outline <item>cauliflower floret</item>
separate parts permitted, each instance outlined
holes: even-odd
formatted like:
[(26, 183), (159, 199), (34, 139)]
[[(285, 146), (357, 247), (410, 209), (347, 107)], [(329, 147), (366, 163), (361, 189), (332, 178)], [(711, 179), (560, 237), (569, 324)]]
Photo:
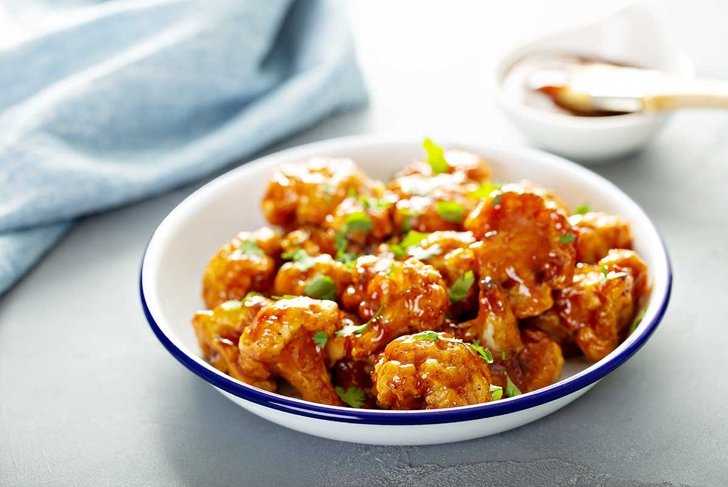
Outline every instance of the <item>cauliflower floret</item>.
[(238, 346), (240, 355), (238, 360), (243, 381), (273, 392), (276, 388), (275, 377), (281, 377), (290, 383), (301, 395), (304, 400), (333, 405), (343, 405), (333, 388), (327, 367), (327, 357), (325, 349), (319, 346), (321, 337), (330, 338), (341, 325), (342, 316), (335, 302), (324, 300), (315, 300), (304, 296), (276, 301), (262, 308), (254, 320), (241, 334)]
[[(279, 296), (290, 295), (298, 296), (303, 295), (323, 299), (336, 299), (340, 297), (351, 281), (351, 270), (344, 264), (333, 259), (330, 255), (326, 254), (311, 257), (302, 250), (293, 253), (294, 261), (284, 264), (279, 270), (274, 282), (274, 294)], [(316, 280), (321, 281), (317, 289), (317, 295), (311, 295), (311, 285), (316, 286)]]
[(507, 290), (511, 306), (517, 318), (537, 316), (553, 306), (552, 289), (562, 289), (571, 282), (575, 264), (575, 234), (563, 213), (555, 204), (531, 192), (495, 191), (468, 216), (465, 225), (480, 241), (471, 246), (477, 261), (480, 276), (490, 276)]
[(369, 181), (351, 159), (317, 158), (306, 163), (283, 166), (274, 173), (269, 182), (262, 204), (263, 212), (270, 223), (286, 228), (299, 227), (307, 224), (320, 226), (350, 192), (368, 195), (382, 191), (383, 187)]
[(386, 409), (430, 409), (452, 407), (483, 403), (491, 400), (490, 383), (490, 373), (487, 362), (466, 344), (445, 333), (427, 331), (419, 334), (402, 336), (389, 343), (375, 366), (372, 376), (378, 404)]
[(271, 288), (277, 267), (277, 260), (281, 253), (280, 236), (270, 228), (262, 228), (254, 232), (241, 232), (232, 240), (223, 246), (210, 261), (205, 270), (203, 277), (203, 298), (208, 308), (212, 308), (225, 301), (243, 298), (249, 291), (266, 292)]
[(569, 217), (569, 222), (577, 232), (576, 255), (577, 262), (581, 262), (589, 264), (594, 264), (607, 255), (610, 249), (616, 248), (621, 249), (632, 249), (632, 237), (629, 223), (620, 217), (597, 212), (591, 212), (584, 214), (577, 214)]
[(205, 357), (214, 367), (240, 380), (243, 376), (239, 369), (238, 362), (239, 353), (238, 348), (238, 342), (243, 329), (250, 324), (262, 307), (272, 302), (261, 295), (249, 295), (241, 301), (236, 300), (228, 301), (217, 306), (212, 310), (198, 311), (194, 316), (192, 322), (199, 343)]

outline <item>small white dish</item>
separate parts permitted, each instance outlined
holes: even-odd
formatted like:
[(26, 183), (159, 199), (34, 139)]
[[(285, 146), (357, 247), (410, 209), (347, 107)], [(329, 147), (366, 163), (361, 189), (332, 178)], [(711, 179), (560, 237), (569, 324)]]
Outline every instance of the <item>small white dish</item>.
[(547, 111), (525, 105), (503, 89), (503, 81), (510, 68), (518, 61), (528, 55), (539, 53), (567, 53), (616, 61), (637, 66), (656, 69), (686, 77), (693, 77), (693, 65), (683, 52), (663, 31), (656, 19), (644, 5), (636, 4), (627, 7), (596, 22), (543, 36), (525, 43), (510, 51), (497, 62), (491, 79), (497, 102), (518, 128), (533, 142), (540, 147), (586, 164), (593, 164), (612, 160), (636, 151), (650, 141), (669, 118), (668, 114), (650, 115), (637, 113), (605, 117), (579, 117)]
[(190, 370), (211, 384), (235, 403), (259, 416), (292, 429), (327, 438), (358, 443), (401, 445), (446, 443), (491, 435), (529, 423), (555, 411), (582, 395), (600, 379), (623, 363), (643, 345), (658, 325), (667, 307), (671, 285), (671, 273), (667, 252), (656, 229), (642, 210), (614, 185), (583, 167), (555, 156), (531, 149), (508, 149), (476, 144), (444, 143), (449, 147), (457, 147), (480, 154), (491, 162), (495, 180), (514, 181), (526, 178), (550, 188), (571, 205), (588, 204), (593, 208), (620, 215), (632, 223), (636, 249), (649, 266), (652, 285), (652, 294), (642, 322), (623, 344), (597, 364), (589, 364), (578, 360), (568, 361), (560, 381), (546, 388), (516, 397), (489, 403), (441, 410), (395, 411), (354, 409), (316, 404), (268, 392), (240, 382), (216, 370), (203, 359), (190, 323), (193, 313), (201, 306), (201, 275), (209, 259), (220, 246), (240, 230), (259, 228), (265, 224), (259, 204), (271, 172), (280, 164), (301, 162), (316, 156), (351, 157), (371, 177), (388, 179), (394, 171), (421, 155), (421, 143), (413, 140), (387, 140), (375, 137), (353, 137), (326, 141), (286, 150), (247, 164), (215, 179), (188, 197), (167, 216), (152, 236), (142, 262), (140, 292), (143, 309), (153, 331), (170, 353)]

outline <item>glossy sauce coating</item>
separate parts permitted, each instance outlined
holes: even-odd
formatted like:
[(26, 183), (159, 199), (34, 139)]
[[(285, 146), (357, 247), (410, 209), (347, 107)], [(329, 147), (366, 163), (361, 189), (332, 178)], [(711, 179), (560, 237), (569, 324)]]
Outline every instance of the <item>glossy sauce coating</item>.
[(261, 205), (268, 222), (281, 228), (242, 232), (219, 249), (203, 274), (203, 297), (208, 309), (196, 313), (192, 323), (204, 356), (213, 366), (237, 379), (268, 391), (288, 391), (305, 400), (339, 406), (398, 409), (444, 408), (485, 402), (536, 390), (554, 383), (561, 375), (565, 357), (582, 354), (590, 361), (599, 360), (620, 344), (649, 295), (648, 268), (633, 250), (630, 225), (620, 217), (592, 211), (575, 215), (558, 195), (529, 181), (502, 185), (492, 181), (487, 161), (465, 151), (447, 150), (435, 155), (439, 162), (413, 161), (386, 184), (366, 177), (351, 160), (323, 158), (279, 169), (272, 176)]

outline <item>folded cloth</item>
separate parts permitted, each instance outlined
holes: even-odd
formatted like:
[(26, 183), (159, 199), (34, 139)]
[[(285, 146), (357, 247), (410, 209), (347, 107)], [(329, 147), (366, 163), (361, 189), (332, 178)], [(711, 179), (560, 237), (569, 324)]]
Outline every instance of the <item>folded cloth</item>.
[(207, 175), (317, 121), (332, 111), (361, 104), (366, 98), (341, 0), (155, 0), (151, 1), (112, 1), (75, 10), (66, 23), (0, 52), (0, 294), (20, 278), (45, 251), (51, 247), (77, 217), (134, 201)]

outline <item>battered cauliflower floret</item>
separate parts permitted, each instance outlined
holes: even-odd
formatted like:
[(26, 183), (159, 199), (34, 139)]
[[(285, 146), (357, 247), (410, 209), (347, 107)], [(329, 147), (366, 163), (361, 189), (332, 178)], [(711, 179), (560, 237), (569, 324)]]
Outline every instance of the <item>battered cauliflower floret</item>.
[(575, 264), (575, 245), (576, 233), (572, 229), (562, 211), (547, 200), (531, 192), (497, 191), (479, 205), (467, 218), (465, 225), (480, 241), (471, 246), (477, 261), (480, 276), (490, 276), (508, 291), (510, 304), (517, 318), (537, 316), (553, 306), (552, 290), (563, 288), (571, 282)]
[(647, 267), (632, 250), (613, 250), (596, 265), (582, 264), (577, 265), (572, 284), (558, 293), (555, 308), (564, 327), (571, 332), (573, 340), (589, 361), (596, 362), (614, 350), (625, 337), (647, 291)]
[(292, 253), (299, 249), (303, 249), (308, 255), (314, 256), (322, 254), (327, 254), (334, 255), (336, 251), (335, 248), (335, 235), (331, 230), (310, 226), (304, 226), (288, 233), (283, 236), (281, 240), (281, 245), (283, 254), (287, 254)]
[(464, 274), (475, 269), (475, 258), (469, 246), (477, 241), (471, 232), (437, 231), (427, 234), (421, 235), (422, 240), (406, 250), (408, 256), (414, 257), (421, 261), (434, 267), (439, 271), (449, 288)]
[(212, 310), (198, 311), (194, 316), (192, 322), (199, 343), (205, 357), (215, 368), (237, 379), (242, 380), (242, 375), (239, 369), (238, 362), (239, 353), (238, 348), (238, 342), (243, 329), (250, 324), (262, 307), (272, 302), (261, 295), (249, 295), (241, 301), (236, 300), (228, 301), (217, 306)]
[(312, 257), (307, 254), (302, 249), (293, 253), (294, 261), (288, 262), (281, 266), (275, 279), (273, 288), (274, 294), (279, 296), (292, 295), (296, 296), (309, 295), (313, 281), (327, 278), (331, 279), (326, 283), (322, 283), (319, 287), (323, 286), (323, 292), (331, 292), (331, 296), (326, 296), (322, 293), (311, 297), (331, 299), (339, 299), (351, 281), (351, 270), (344, 264), (335, 260), (328, 253)]
[(384, 198), (372, 198), (363, 196), (345, 198), (336, 208), (333, 214), (326, 219), (325, 226), (336, 234), (345, 235), (348, 241), (355, 243), (361, 246), (380, 242), (390, 237), (394, 230), (392, 216), (393, 200)]
[(405, 334), (426, 330), (438, 330), (443, 326), (446, 314), (450, 304), (447, 287), (436, 269), (413, 258), (400, 262), (385, 258), (367, 256), (358, 259), (354, 271), (352, 283), (342, 301), (351, 308), (357, 308), (359, 317), (367, 325), (358, 332), (347, 335), (349, 356), (356, 359), (362, 359), (378, 351), (392, 339)]
[(401, 233), (411, 230), (422, 232), (429, 232), (450, 230), (454, 231), (462, 230), (465, 217), (475, 206), (475, 201), (462, 198), (450, 200), (439, 200), (429, 196), (415, 196), (407, 199), (402, 199), (396, 202), (393, 215), (394, 228)]
[(584, 214), (577, 214), (569, 217), (569, 222), (577, 232), (576, 251), (577, 262), (583, 262), (589, 264), (594, 264), (602, 258), (606, 256), (610, 249), (632, 249), (632, 237), (629, 223), (620, 217), (597, 212), (591, 212)]
[(370, 182), (350, 159), (318, 158), (309, 161), (305, 164), (288, 165), (280, 168), (272, 175), (262, 202), (262, 209), (269, 222), (286, 228), (299, 227), (307, 224), (320, 226), (350, 192), (367, 195), (382, 190), (382, 187)]
[(418, 409), (434, 409), (469, 405), (487, 402), (491, 400), (489, 367), (485, 360), (466, 344), (445, 333), (427, 331), (419, 334), (403, 336), (394, 340), (388, 344), (379, 360), (376, 364), (372, 375), (377, 402), (382, 408), (403, 410)]
[(290, 383), (301, 395), (304, 400), (333, 405), (342, 405), (332, 385), (326, 362), (326, 353), (314, 339), (313, 335), (331, 337), (341, 324), (342, 316), (335, 302), (311, 299), (307, 297), (297, 297), (276, 301), (262, 308), (252, 323), (244, 329), (239, 341), (239, 366), (243, 381), (270, 391), (275, 391), (276, 385), (274, 378), (281, 377)]
[(494, 353), (495, 361), (491, 368), (493, 382), (511, 393), (512, 387), (508, 387), (508, 378), (521, 392), (528, 392), (553, 383), (560, 377), (563, 365), (563, 357), (560, 346), (546, 334), (535, 330), (519, 330), (518, 322), (512, 310), (506, 293), (501, 286), (487, 275), (480, 283), (478, 316), (472, 320), (451, 327), (452, 333), (468, 342), (478, 342)]
[[(457, 176), (461, 180), (472, 182), (485, 182), (490, 178), (491, 170), (488, 162), (477, 155), (463, 150), (453, 149), (444, 151), (444, 155), (447, 165), (445, 173)], [(403, 177), (413, 175), (433, 176), (432, 166), (424, 161), (418, 160), (411, 163), (395, 175), (395, 178)]]
[(249, 291), (266, 292), (271, 288), (277, 267), (277, 260), (281, 254), (280, 236), (270, 228), (263, 228), (253, 232), (242, 232), (220, 249), (207, 265), (203, 277), (203, 297), (208, 309), (226, 301), (243, 298)]

